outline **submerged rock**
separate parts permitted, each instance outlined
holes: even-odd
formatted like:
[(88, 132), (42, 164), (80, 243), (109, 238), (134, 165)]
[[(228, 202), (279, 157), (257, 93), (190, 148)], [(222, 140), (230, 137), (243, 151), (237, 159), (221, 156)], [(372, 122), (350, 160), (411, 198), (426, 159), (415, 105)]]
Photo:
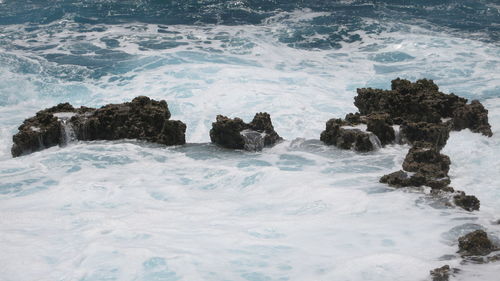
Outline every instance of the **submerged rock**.
[(250, 124), (245, 123), (242, 119), (238, 118), (231, 119), (225, 116), (219, 115), (216, 118), (216, 122), (212, 122), (212, 128), (210, 131), (210, 137), (212, 142), (223, 147), (233, 149), (244, 149), (252, 151), (257, 151), (266, 146), (271, 146), (282, 140), (273, 127), (269, 113), (257, 113)]
[(474, 255), (487, 255), (492, 252), (495, 248), (493, 244), (489, 238), (486, 232), (482, 230), (477, 230), (463, 236), (458, 239), (459, 245), (459, 253), (465, 256)]
[(480, 202), (478, 198), (472, 195), (466, 195), (463, 191), (459, 191), (458, 194), (454, 195), (453, 200), (454, 204), (466, 210), (471, 212), (475, 210), (479, 210), (480, 206)]
[(458, 272), (458, 269), (453, 268), (452, 270), (449, 265), (445, 265), (443, 266), (430, 271), (430, 276), (431, 274), (432, 281), (448, 281), (450, 276)]
[(13, 136), (14, 144), (11, 151), (14, 157), (40, 150), (53, 146), (66, 144), (69, 140), (103, 140), (138, 139), (168, 145), (179, 145), (185, 143), (185, 124), (180, 121), (169, 120), (170, 113), (166, 102), (152, 100), (144, 96), (140, 96), (129, 102), (118, 104), (110, 104), (98, 109), (85, 107), (75, 108), (67, 103), (61, 104), (38, 112), (36, 116), (25, 120), (19, 128), (19, 132)]
[(344, 120), (340, 119), (330, 119), (326, 124), (326, 129), (321, 133), (320, 140), (329, 145), (334, 145), (342, 149), (352, 149), (356, 151), (365, 152), (373, 150), (380, 147), (380, 142), (376, 136), (369, 132), (366, 132), (352, 126), (352, 124)]

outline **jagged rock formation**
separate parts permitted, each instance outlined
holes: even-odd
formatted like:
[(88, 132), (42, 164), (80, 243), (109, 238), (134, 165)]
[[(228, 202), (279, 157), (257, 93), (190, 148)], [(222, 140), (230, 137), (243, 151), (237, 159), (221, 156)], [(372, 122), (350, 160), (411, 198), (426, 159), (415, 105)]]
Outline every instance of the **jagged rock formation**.
[(487, 255), (493, 251), (495, 247), (489, 238), (486, 232), (482, 230), (477, 230), (463, 236), (458, 239), (459, 245), (459, 253), (465, 256)]
[[(382, 145), (401, 142), (412, 146), (405, 159), (401, 170), (382, 176), (380, 181), (394, 187), (423, 186), (430, 186), (433, 190), (432, 194), (439, 195), (446, 193), (451, 193), (454, 204), (470, 211), (479, 210), (479, 200), (475, 197), (449, 187), (450, 181), (448, 174), (450, 163), (449, 157), (440, 153), (441, 149), (445, 146), (451, 130), (469, 129), (487, 136), (492, 136), (491, 128), (488, 122), (488, 112), (479, 101), (474, 100), (468, 105), (466, 99), (454, 95), (440, 92), (438, 87), (432, 80), (422, 79), (413, 83), (407, 80), (397, 78), (391, 82), (391, 90), (384, 90), (368, 88), (358, 89), (353, 102), (360, 112), (347, 114), (344, 119), (331, 119), (326, 124), (326, 129), (321, 134), (321, 140), (328, 145), (334, 145), (343, 149), (353, 149), (359, 151), (369, 151), (375, 147), (367, 141), (370, 133), (374, 134)], [(362, 124), (367, 126), (366, 132), (352, 127)], [(394, 124), (399, 125), (399, 132), (394, 131)]]
[(139, 96), (128, 102), (121, 104), (110, 104), (98, 109), (85, 107), (75, 108), (68, 103), (60, 104), (54, 107), (39, 111), (35, 116), (25, 120), (19, 128), (19, 132), (12, 137), (14, 142), (11, 152), (14, 157), (44, 149), (52, 146), (63, 145), (68, 141), (68, 137), (86, 141), (99, 140), (139, 139), (166, 145), (180, 145), (185, 143), (185, 135), (186, 125), (180, 121), (170, 120), (170, 112), (165, 101), (156, 101), (144, 96)]
[(212, 128), (210, 131), (210, 137), (212, 142), (223, 147), (233, 149), (243, 149), (251, 151), (258, 151), (265, 147), (271, 146), (282, 140), (282, 139), (274, 129), (269, 113), (257, 113), (251, 122), (247, 124), (241, 119), (237, 117), (233, 119), (220, 115), (216, 116), (216, 122), (212, 122)]
[(334, 145), (340, 148), (345, 149), (353, 149), (357, 151), (363, 152), (370, 151), (376, 148), (377, 145), (371, 133), (363, 131), (360, 129), (352, 127), (356, 125), (345, 120), (339, 119), (330, 119), (326, 124), (326, 129), (321, 134), (320, 140), (329, 145)]

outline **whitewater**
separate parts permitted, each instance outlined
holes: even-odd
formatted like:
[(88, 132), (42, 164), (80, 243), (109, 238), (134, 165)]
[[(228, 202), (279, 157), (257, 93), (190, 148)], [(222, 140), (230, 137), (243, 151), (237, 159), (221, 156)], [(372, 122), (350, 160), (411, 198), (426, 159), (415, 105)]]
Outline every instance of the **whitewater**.
[[(356, 24), (339, 20), (331, 11), (303, 8), (263, 15), (256, 23), (156, 23), (140, 21), (106, 22), (89, 17), (84, 21), (72, 13), (41, 22), (9, 22), (0, 24), (0, 281), (32, 280), (251, 280), (429, 280), (429, 271), (445, 264), (462, 269), (452, 280), (498, 280), (500, 263), (461, 264), (456, 239), (474, 229), (484, 229), (498, 244), (500, 233), (500, 45), (495, 38), (475, 31), (463, 35), (453, 28), (426, 21), (377, 20), (362, 16)], [(430, 194), (430, 189), (394, 189), (378, 182), (381, 176), (400, 169), (409, 145), (390, 145), (372, 152), (358, 153), (324, 145), (318, 140), (327, 120), (357, 111), (352, 102), (358, 87), (387, 88), (396, 76), (414, 81), (421, 78), (433, 79), (441, 91), (481, 101), (488, 110), (493, 133), (490, 138), (468, 131), (452, 132), (443, 152), (451, 158), (451, 186), (479, 197), (481, 209), (475, 213), (441, 205)], [(62, 102), (92, 107), (128, 101), (139, 95), (167, 101), (173, 119), (187, 123), (186, 145), (169, 147), (133, 140), (80, 142), (76, 141), (17, 158), (11, 157), (12, 136), (23, 121), (42, 109)], [(233, 151), (210, 144), (209, 130), (218, 113), (249, 122), (256, 112), (269, 112), (275, 129), (286, 141), (260, 152)]]

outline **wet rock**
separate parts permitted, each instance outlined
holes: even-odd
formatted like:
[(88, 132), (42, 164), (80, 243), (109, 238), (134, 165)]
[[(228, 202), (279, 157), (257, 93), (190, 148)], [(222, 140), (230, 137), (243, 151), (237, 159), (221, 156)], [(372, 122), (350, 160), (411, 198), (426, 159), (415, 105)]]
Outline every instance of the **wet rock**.
[(430, 274), (432, 278), (432, 281), (448, 281), (450, 276), (452, 272), (452, 270), (449, 265), (445, 265), (443, 266), (430, 271)]
[(361, 114), (357, 113), (348, 113), (345, 117), (345, 121), (352, 125), (357, 125), (363, 123), (362, 117)]
[(431, 144), (440, 150), (445, 146), (447, 141), (449, 137), (450, 127), (448, 124), (442, 123), (413, 122), (412, 122), (403, 122), (400, 128), (401, 137), (403, 141), (412, 145), (413, 145), (417, 142), (426, 142)]
[(63, 130), (71, 130), (77, 140), (103, 140), (138, 139), (168, 145), (179, 145), (185, 143), (185, 124), (180, 121), (169, 120), (170, 113), (166, 102), (152, 100), (145, 96), (141, 96), (122, 104), (110, 104), (98, 109), (85, 107), (75, 108), (67, 103), (61, 104), (38, 112), (36, 116), (25, 120), (19, 128), (19, 132), (13, 136), (14, 144), (11, 151), (14, 157), (29, 153), (53, 146), (64, 144), (67, 141)]
[[(253, 151), (259, 150), (266, 146), (271, 146), (282, 140), (273, 127), (269, 113), (257, 113), (250, 124), (245, 123), (242, 119), (238, 118), (231, 119), (225, 116), (219, 115), (216, 118), (216, 122), (212, 122), (212, 128), (210, 131), (210, 137), (212, 142), (223, 147), (233, 149), (245, 149)], [(258, 143), (262, 141), (262, 146)], [(260, 141), (259, 138), (263, 138)]]
[(391, 118), (390, 118), (389, 114), (385, 113), (374, 113), (366, 116), (367, 124), (367, 130), (373, 133), (377, 136), (380, 141), (382, 145), (386, 145), (395, 141), (395, 132), (393, 126), (392, 128), (393, 123)]
[(465, 256), (476, 255), (487, 255), (492, 252), (495, 248), (493, 244), (489, 238), (486, 232), (482, 230), (477, 230), (463, 236), (458, 239), (459, 243), (459, 253)]
[(441, 122), (441, 118), (450, 118), (456, 109), (465, 105), (467, 100), (459, 97), (453, 94), (445, 94), (439, 91), (438, 86), (431, 80), (424, 79), (418, 80), (415, 83), (399, 78), (392, 81), (391, 90), (384, 90), (368, 88), (358, 89), (354, 104), (358, 108), (361, 115), (366, 115), (376, 112), (384, 112), (389, 114), (396, 124), (400, 124), (402, 121), (413, 122), (424, 122), (437, 123)]
[(16, 157), (34, 152), (60, 144), (61, 132), (61, 125), (57, 118), (51, 114), (48, 110), (44, 110), (37, 113), (35, 117), (32, 117), (25, 120), (22, 125), (18, 128), (19, 132), (13, 136), (13, 145), (11, 149), (11, 153), (13, 157)]
[(365, 132), (359, 129), (353, 127), (349, 127), (351, 124), (341, 119), (330, 119), (326, 124), (326, 129), (321, 133), (320, 140), (329, 145), (334, 145), (342, 149), (352, 149), (356, 151), (365, 152), (373, 150), (376, 148), (375, 141), (371, 133)]
[(472, 195), (467, 195), (462, 191), (458, 191), (458, 194), (454, 195), (453, 200), (454, 204), (466, 210), (471, 212), (477, 210), (479, 210), (480, 206), (480, 202), (478, 198)]
[(402, 166), (405, 171), (414, 172), (419, 173), (427, 177), (436, 178), (443, 178), (448, 176), (448, 173), (450, 164), (450, 160), (448, 156), (441, 154), (438, 150), (431, 146), (429, 146), (425, 143), (416, 143), (414, 147), (410, 148), (406, 156)]
[(410, 173), (400, 170), (401, 171), (394, 172), (390, 174), (382, 176), (379, 181), (379, 182), (388, 184), (389, 186), (396, 187), (407, 187), (411, 186), (418, 187), (423, 185), (427, 182), (424, 176), (420, 174)]
[(492, 137), (491, 125), (488, 122), (488, 112), (480, 102), (476, 100), (474, 100), (469, 104), (461, 107), (455, 110), (453, 114), (453, 129), (455, 130), (470, 129), (472, 132), (481, 133), (486, 136)]

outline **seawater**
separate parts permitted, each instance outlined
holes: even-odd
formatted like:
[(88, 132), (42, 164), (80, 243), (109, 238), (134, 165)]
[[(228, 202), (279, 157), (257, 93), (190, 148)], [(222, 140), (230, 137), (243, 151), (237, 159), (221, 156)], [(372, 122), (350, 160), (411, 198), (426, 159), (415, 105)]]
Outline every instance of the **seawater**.
[[(500, 81), (499, 8), (495, 1), (422, 1), (421, 5), (411, 5), (402, 1), (379, 1), (375, 4), (364, 1), (312, 1), (308, 4), (298, 1), (90, 1), (0, 1), (0, 222), (0, 280), (425, 280), (433, 268), (447, 264), (463, 269), (455, 280), (496, 280), (500, 264), (462, 265), (456, 253), (458, 236), (482, 227), (498, 240), (500, 226), (491, 223), (500, 219)], [(451, 157), (451, 186), (477, 196), (481, 201), (481, 211), (472, 213), (438, 204), (428, 194), (428, 190), (395, 190), (377, 182), (380, 176), (399, 169), (409, 146), (390, 145), (371, 153), (357, 153), (325, 146), (318, 140), (327, 120), (357, 111), (352, 102), (357, 87), (390, 88), (390, 80), (399, 77), (409, 79), (432, 78), (444, 92), (480, 100), (488, 110), (494, 136), (489, 138), (466, 131), (452, 132), (443, 152)], [(94, 107), (127, 101), (140, 94), (167, 101), (173, 118), (187, 123), (187, 146), (167, 147), (130, 140), (110, 142), (70, 142), (65, 148), (54, 147), (19, 158), (10, 158), (11, 138), (23, 120), (41, 109), (63, 102)], [(250, 121), (255, 112), (270, 112), (275, 129), (286, 141), (260, 152), (229, 151), (209, 144), (209, 131), (217, 113)]]

